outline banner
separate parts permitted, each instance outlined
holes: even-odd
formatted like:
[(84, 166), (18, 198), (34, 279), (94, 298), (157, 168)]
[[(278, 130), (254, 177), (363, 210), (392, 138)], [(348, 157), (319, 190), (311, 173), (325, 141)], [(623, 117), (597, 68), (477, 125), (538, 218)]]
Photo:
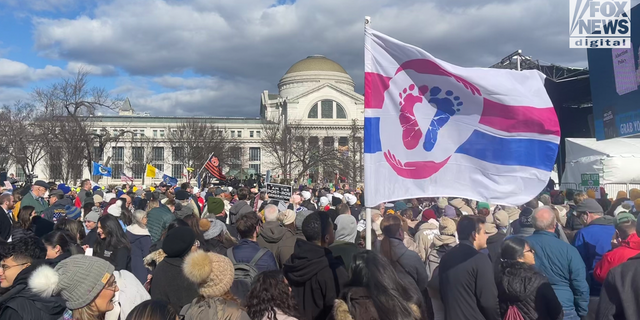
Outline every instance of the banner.
[(111, 177), (112, 175), (112, 168), (104, 166), (104, 165), (94, 162), (93, 163), (93, 175), (100, 176)]
[(544, 87), (544, 75), (537, 71), (518, 71), (478, 68), (462, 68), (437, 59), (423, 50), (396, 40), (367, 27), (365, 31), (365, 93), (364, 150), (366, 206), (371, 207), (383, 202), (409, 198), (445, 196), (468, 198), (497, 204), (520, 205), (535, 197), (546, 186), (555, 162), (560, 138), (560, 129), (555, 111)]
[(149, 164), (147, 164), (146, 167), (145, 177), (156, 178), (157, 170), (156, 168)]
[(289, 201), (292, 195), (292, 190), (293, 192), (292, 186), (269, 183), (266, 183), (267, 194), (270, 199), (276, 200)]

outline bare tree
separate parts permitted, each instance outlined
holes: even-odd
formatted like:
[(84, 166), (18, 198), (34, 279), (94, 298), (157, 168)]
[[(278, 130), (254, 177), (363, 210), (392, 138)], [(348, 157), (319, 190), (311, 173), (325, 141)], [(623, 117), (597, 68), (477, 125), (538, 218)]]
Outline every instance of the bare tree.
[(338, 167), (341, 175), (347, 178), (348, 183), (355, 187), (358, 183), (362, 182), (363, 172), (364, 169), (363, 164), (363, 152), (364, 148), (362, 135), (363, 127), (359, 125), (357, 119), (353, 119), (350, 128), (350, 132), (348, 138), (348, 146), (338, 148)]
[(84, 126), (77, 126), (74, 122), (65, 121), (65, 116), (56, 116), (54, 117), (46, 117), (41, 123), (44, 130), (43, 134), (44, 146), (47, 155), (44, 159), (44, 163), (50, 179), (65, 182), (71, 182), (75, 184), (78, 180), (82, 179), (83, 163), (85, 159), (83, 152), (78, 152), (78, 137), (86, 136), (88, 133)]
[(46, 155), (46, 118), (33, 104), (17, 101), (11, 106), (3, 105), (2, 116), (7, 122), (2, 127), (2, 136), (9, 137), (6, 141), (6, 149), (3, 150), (11, 159), (16, 165), (22, 168), (23, 172), (27, 175), (33, 174), (37, 163), (43, 160)]

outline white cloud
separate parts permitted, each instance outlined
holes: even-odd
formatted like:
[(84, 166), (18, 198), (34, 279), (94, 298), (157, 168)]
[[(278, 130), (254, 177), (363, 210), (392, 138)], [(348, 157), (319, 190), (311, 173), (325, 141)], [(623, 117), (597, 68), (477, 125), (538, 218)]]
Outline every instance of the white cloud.
[(117, 75), (117, 71), (115, 67), (111, 66), (105, 65), (98, 66), (79, 62), (72, 61), (67, 64), (66, 70), (72, 73), (76, 73), (81, 69), (86, 72), (92, 75), (106, 76), (110, 76)]
[(35, 69), (23, 63), (7, 59), (0, 58), (0, 86), (11, 87), (21, 87), (31, 82), (66, 76), (68, 72), (58, 67), (47, 65), (44, 69)]
[(30, 93), (21, 89), (15, 88), (8, 88), (0, 87), (0, 106), (7, 105), (11, 105), (15, 102), (19, 100), (26, 101), (30, 99)]

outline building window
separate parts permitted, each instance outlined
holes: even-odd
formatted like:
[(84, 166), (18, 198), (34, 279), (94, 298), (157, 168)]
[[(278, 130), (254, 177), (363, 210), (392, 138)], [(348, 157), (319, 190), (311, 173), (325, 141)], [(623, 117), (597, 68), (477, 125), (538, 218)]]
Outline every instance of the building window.
[(133, 147), (132, 150), (132, 158), (133, 162), (144, 162), (144, 147)]
[(325, 100), (321, 101), (321, 115), (323, 119), (332, 119), (333, 117), (333, 101), (328, 100)]
[(145, 131), (144, 129), (140, 129), (139, 131), (139, 135), (142, 137), (146, 136), (145, 135)]
[(162, 147), (153, 147), (152, 152), (152, 164), (156, 169), (160, 171), (164, 171), (164, 166), (163, 168), (164, 160), (164, 148)]
[(254, 174), (258, 174), (261, 173), (260, 168), (260, 164), (258, 163), (256, 164), (249, 164), (249, 169), (253, 170), (256, 173)]
[(153, 137), (158, 137), (158, 130), (154, 130), (152, 131)]
[(249, 161), (260, 161), (260, 160), (261, 152), (260, 154), (261, 149), (258, 147), (250, 147), (249, 150)]
[(180, 147), (173, 147), (172, 150), (172, 161), (182, 161), (182, 160), (184, 156), (184, 148)]
[(339, 137), (338, 141), (338, 145), (341, 147), (349, 146), (348, 145), (349, 141), (348, 137)]
[(180, 179), (183, 173), (183, 165), (181, 164), (173, 164), (172, 167), (172, 176), (178, 179)]
[(336, 118), (339, 119), (346, 119), (346, 113), (344, 109), (340, 104), (336, 102)]
[(252, 138), (254, 137), (254, 131), (249, 131), (249, 137)]
[(124, 164), (120, 163), (114, 163), (111, 165), (112, 171), (112, 177), (120, 177), (124, 171)]
[(238, 131), (237, 133), (237, 137), (240, 138), (242, 137), (242, 131)]
[(19, 181), (25, 181), (25, 179), (26, 177), (22, 167), (21, 166), (17, 166), (16, 169), (16, 176)]
[(161, 138), (165, 137), (165, 130), (160, 130), (160, 134), (159, 132)]
[(231, 136), (232, 138), (235, 137), (235, 130), (231, 130)]
[(257, 138), (261, 138), (261, 131), (256, 131), (256, 136)]
[(132, 174), (134, 179), (142, 179), (145, 173), (146, 169), (146, 164), (142, 163), (134, 163), (132, 166)]
[(317, 119), (318, 117), (318, 107), (316, 103), (310, 110), (308, 114), (308, 118)]
[(113, 147), (112, 149), (112, 153), (113, 161), (124, 161), (124, 147)]

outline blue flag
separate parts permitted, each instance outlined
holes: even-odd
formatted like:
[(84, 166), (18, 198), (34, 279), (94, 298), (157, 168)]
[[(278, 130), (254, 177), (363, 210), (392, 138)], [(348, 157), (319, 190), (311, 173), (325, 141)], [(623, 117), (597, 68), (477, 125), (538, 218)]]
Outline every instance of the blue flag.
[(168, 185), (170, 185), (174, 186), (178, 185), (178, 181), (176, 178), (166, 175), (168, 174), (163, 174), (162, 178), (163, 182), (164, 182)]
[(105, 166), (95, 162), (93, 162), (93, 175), (97, 175), (101, 176), (110, 177), (112, 176), (112, 168), (108, 167)]

